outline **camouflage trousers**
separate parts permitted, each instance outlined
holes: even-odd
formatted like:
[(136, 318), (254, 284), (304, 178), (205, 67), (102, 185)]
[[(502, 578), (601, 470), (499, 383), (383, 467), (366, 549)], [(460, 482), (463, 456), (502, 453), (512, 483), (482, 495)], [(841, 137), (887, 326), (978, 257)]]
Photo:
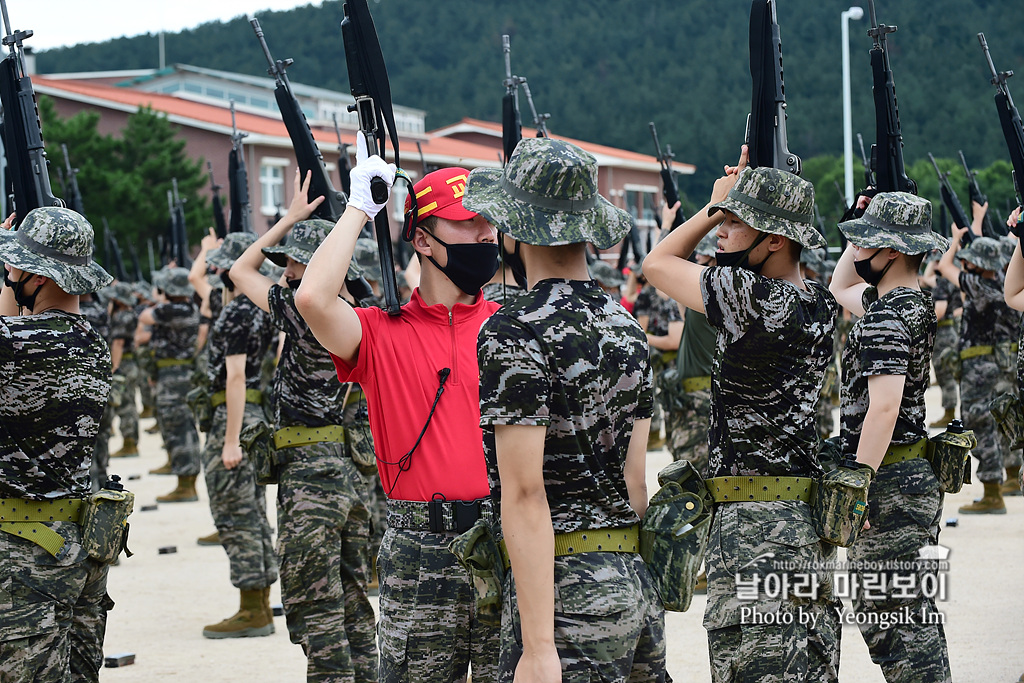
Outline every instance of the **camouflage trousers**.
[(301, 645), (308, 659), (307, 680), (322, 683), (376, 681), (378, 659), (375, 638), (375, 615), (367, 595), (369, 514), (367, 506), (368, 485), (346, 452), (345, 444), (318, 443), (282, 450), (290, 460), (282, 469), (278, 487), (278, 548), (282, 596), (291, 642)]
[(977, 478), (983, 482), (1002, 482), (1004, 461), (1009, 455), (1009, 445), (998, 429), (994, 418), (989, 411), (989, 404), (994, 397), (1014, 389), (1016, 381), (1000, 368), (992, 355), (963, 359), (960, 389), (961, 397), (961, 416), (966, 427), (974, 431), (978, 443), (972, 452), (978, 461)]
[[(638, 554), (597, 552), (555, 558), (554, 638), (562, 666), (562, 680), (567, 683), (612, 682), (628, 681), (632, 683), (672, 681), (666, 670), (666, 652), (664, 611), (646, 565)], [(522, 631), (514, 580), (509, 572), (504, 586), (501, 626), (500, 682), (512, 683), (522, 653)]]
[(119, 420), (119, 430), (123, 438), (138, 441), (139, 435), (138, 418), (138, 409), (136, 401), (136, 395), (139, 382), (139, 370), (134, 358), (121, 361), (116, 374), (122, 375), (125, 379), (122, 399), (119, 407), (114, 410)]
[(708, 579), (707, 606), (703, 622), (708, 634), (712, 679), (715, 683), (756, 681), (766, 683), (789, 681), (838, 681), (841, 603), (834, 597), (832, 566), (836, 560), (836, 548), (820, 540), (813, 527), (809, 505), (800, 501), (730, 503), (716, 505), (705, 561)]
[(380, 586), (380, 621), (378, 625), (380, 656), (379, 680), (383, 683), (451, 683), (465, 680), (470, 666), (474, 683), (492, 683), (498, 679), (499, 629), (480, 622), (476, 615), (475, 594), (470, 573), (461, 567), (447, 546), (457, 534), (401, 529), (391, 526), (385, 533), (380, 549), (377, 567)]
[(666, 417), (667, 447), (675, 461), (687, 459), (702, 476), (706, 476), (708, 465), (708, 433), (711, 402), (710, 389), (683, 394), (676, 403), (675, 409), (666, 409)]
[(948, 325), (937, 328), (932, 355), (932, 363), (936, 379), (941, 391), (941, 404), (944, 410), (955, 410), (958, 401), (957, 392), (957, 383), (950, 355), (958, 353), (958, 334), (956, 325)]
[[(382, 486), (376, 466), (371, 469), (359, 472), (366, 486), (367, 497), (365, 501), (369, 510), (370, 520), (368, 553), (372, 564), (377, 557), (384, 533), (387, 528), (387, 498)], [(351, 407), (345, 410), (346, 429), (349, 439), (347, 447), (360, 453), (353, 453), (353, 457), (365, 462), (375, 462), (374, 448), (372, 436), (364, 408), (361, 413)]]
[(102, 646), (105, 632), (107, 613), (113, 606), (106, 589), (108, 567), (90, 559), (81, 547), (79, 526), (68, 521), (47, 525), (63, 536), (71, 549), (63, 560), (57, 560), (37, 544), (0, 531), (0, 681), (43, 683), (98, 682), (103, 659)]
[[(199, 440), (193, 415), (186, 401), (186, 397), (191, 387), (191, 368), (186, 365), (164, 367), (159, 370), (156, 391), (156, 401), (157, 421), (171, 465), (172, 473), (179, 476), (191, 476), (200, 474)], [(218, 448), (217, 456), (219, 460), (220, 452)]]
[[(847, 552), (852, 574), (858, 574), (858, 581), (851, 576), (850, 585), (859, 587), (854, 596), (854, 609), (865, 616), (858, 624), (873, 661), (880, 666), (888, 683), (949, 682), (951, 677), (944, 629), (931, 590), (922, 587), (936, 585), (933, 562), (918, 562), (918, 551), (924, 546), (937, 544), (943, 497), (930, 464), (922, 458), (881, 467), (871, 485), (868, 509), (869, 529), (862, 530), (857, 541)], [(905, 569), (916, 563), (918, 571)], [(907, 615), (912, 615), (913, 623), (907, 623)], [(880, 586), (876, 591), (868, 586)]]
[[(271, 586), (279, 575), (266, 510), (265, 487), (256, 484), (252, 462), (244, 454), (241, 463), (231, 470), (225, 468), (222, 461), (222, 452), (226, 430), (227, 408), (223, 403), (214, 410), (211, 429), (207, 437), (203, 456), (206, 482), (212, 517), (229, 560), (231, 583), (241, 590), (257, 590)], [(264, 418), (263, 408), (246, 402), (242, 428)]]
[(109, 462), (109, 441), (113, 426), (114, 409), (108, 398), (101, 417), (93, 457), (90, 467), (91, 488), (93, 492), (98, 491), (106, 479)]

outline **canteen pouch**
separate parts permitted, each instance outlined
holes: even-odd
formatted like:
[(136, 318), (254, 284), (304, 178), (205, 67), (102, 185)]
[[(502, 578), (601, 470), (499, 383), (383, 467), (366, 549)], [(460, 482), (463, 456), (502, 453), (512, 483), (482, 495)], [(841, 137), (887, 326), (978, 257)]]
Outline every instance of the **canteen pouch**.
[(640, 553), (648, 568), (666, 610), (682, 612), (689, 608), (694, 588), (710, 535), (712, 499), (702, 478), (688, 461), (681, 460), (673, 463), (659, 473), (658, 480), (662, 487), (653, 496), (642, 521), (640, 531)]
[(955, 420), (947, 430), (929, 439), (926, 456), (938, 481), (941, 492), (954, 494), (959, 492), (965, 483), (971, 483), (970, 464), (969, 456), (971, 451), (978, 443), (972, 430), (956, 431), (963, 426)]
[(989, 409), (996, 421), (998, 428), (1008, 441), (1010, 450), (1017, 450), (1024, 446), (1024, 410), (1018, 397), (1011, 393), (1004, 393), (994, 399), (989, 405)]
[(460, 565), (471, 574), (474, 590), (477, 616), (483, 624), (497, 627), (501, 624), (502, 601), (502, 586), (504, 582), (504, 564), (488, 520), (480, 516), (470, 529), (456, 537), (448, 546), (457, 559)]
[(657, 395), (663, 409), (667, 413), (674, 413), (688, 410), (693, 403), (692, 399), (683, 389), (683, 382), (676, 367), (673, 366), (657, 374), (655, 380), (658, 391)]
[(353, 462), (362, 474), (373, 474), (377, 472), (377, 465), (372, 436), (366, 423), (358, 425), (352, 425), (344, 427), (346, 449)]
[(936, 357), (935, 362), (936, 366), (942, 368), (958, 382), (961, 380), (961, 361), (958, 349), (955, 344), (952, 346), (945, 346), (942, 350)]
[(112, 408), (116, 409), (121, 407), (126, 399), (126, 390), (127, 380), (125, 376), (113, 373), (112, 377), (111, 388), (109, 393), (108, 402)]
[(199, 385), (190, 390), (186, 396), (186, 401), (194, 415), (199, 429), (205, 433), (209, 433), (212, 426), (213, 409), (209, 392), (207, 386)]
[(129, 528), (128, 519), (133, 510), (135, 497), (133, 492), (104, 488), (85, 499), (85, 504), (80, 523), (81, 529), (81, 541), (83, 548), (92, 559), (104, 564), (114, 564), (123, 549), (129, 557), (132, 553), (127, 548)]
[(815, 530), (821, 539), (833, 545), (841, 547), (849, 547), (855, 542), (864, 523), (871, 477), (870, 468), (865, 466), (855, 469), (842, 466), (827, 471), (818, 482), (815, 497), (812, 506), (812, 514)]
[(274, 432), (270, 425), (261, 419), (244, 427), (240, 433), (239, 441), (253, 466), (256, 483), (260, 485), (275, 484), (279, 483), (280, 469), (280, 464), (274, 444)]

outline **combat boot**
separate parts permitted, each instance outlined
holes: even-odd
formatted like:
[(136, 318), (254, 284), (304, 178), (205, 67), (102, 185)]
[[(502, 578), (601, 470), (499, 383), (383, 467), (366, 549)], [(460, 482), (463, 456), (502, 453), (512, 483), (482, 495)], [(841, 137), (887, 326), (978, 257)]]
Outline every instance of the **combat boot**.
[(240, 607), (236, 614), (216, 624), (206, 626), (203, 630), (203, 637), (214, 639), (267, 636), (272, 633), (273, 624), (264, 609), (265, 595), (265, 589), (240, 590)]
[(929, 424), (929, 428), (945, 428), (955, 417), (955, 408), (949, 408), (951, 409), (946, 409), (943, 415), (935, 421)]
[(984, 494), (982, 498), (969, 505), (962, 506), (958, 509), (960, 514), (1006, 514), (1006, 509), (1004, 501), (1000, 491), (1001, 486), (999, 482), (983, 482), (984, 490)]
[(665, 446), (666, 442), (666, 438), (661, 436), (660, 434), (650, 436), (650, 438), (647, 447), (648, 452), (660, 450)]
[(155, 416), (154, 410), (152, 406), (146, 406), (139, 414), (139, 418), (151, 418)]
[(136, 441), (134, 439), (126, 437), (124, 438), (122, 447), (117, 451), (110, 454), (110, 458), (131, 457), (135, 457), (139, 455)]
[(198, 496), (195, 487), (196, 475), (180, 476), (179, 474), (177, 487), (168, 494), (156, 498), (157, 502), (162, 503), (193, 502), (198, 500)]
[(221, 542), (218, 531), (214, 531), (212, 534), (197, 538), (197, 544), (203, 546), (220, 546)]
[(1020, 478), (1021, 466), (1006, 467), (1006, 479), (1001, 486), (1000, 491), (1003, 497), (1018, 497), (1022, 495), (1020, 484)]
[(268, 585), (263, 591), (263, 606), (264, 612), (270, 624), (270, 631), (272, 635), (276, 630), (274, 623), (274, 613), (269, 601), (271, 588)]
[(145, 429), (145, 433), (150, 434), (155, 434), (159, 432), (159, 424), (155, 422), (155, 424)]
[(169, 475), (173, 474), (172, 468), (170, 460), (160, 467), (150, 470), (148, 474), (159, 475)]
[(697, 577), (693, 592), (694, 594), (698, 594), (702, 595), (707, 593), (707, 571), (703, 572)]

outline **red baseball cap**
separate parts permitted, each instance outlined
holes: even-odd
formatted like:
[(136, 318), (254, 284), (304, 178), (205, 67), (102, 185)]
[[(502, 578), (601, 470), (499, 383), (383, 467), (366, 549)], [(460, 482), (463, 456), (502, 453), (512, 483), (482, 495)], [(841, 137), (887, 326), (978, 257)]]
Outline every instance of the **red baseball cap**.
[[(462, 221), (474, 219), (478, 214), (463, 208), (462, 200), (470, 171), (459, 167), (448, 167), (429, 173), (416, 183), (413, 188), (418, 208), (416, 220), (421, 221), (431, 215), (454, 221)], [(405, 211), (411, 210), (411, 198), (406, 197)]]

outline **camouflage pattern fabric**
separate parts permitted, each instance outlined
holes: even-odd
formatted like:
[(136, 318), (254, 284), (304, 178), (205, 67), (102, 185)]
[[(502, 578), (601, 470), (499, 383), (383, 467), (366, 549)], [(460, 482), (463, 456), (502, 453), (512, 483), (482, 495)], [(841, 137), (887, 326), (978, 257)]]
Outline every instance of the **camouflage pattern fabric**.
[(987, 237), (976, 237), (970, 244), (957, 252), (957, 258), (972, 264), (982, 269), (1002, 273), (1003, 265), (1002, 247), (999, 240)]
[[(263, 248), (262, 251), (268, 260), (280, 267), (286, 267), (288, 257), (299, 263), (308, 264), (314, 252), (334, 227), (334, 222), (315, 218), (297, 222), (292, 228), (284, 245), (279, 244)], [(357, 277), (362, 273), (354, 272), (351, 263), (347, 279)]]
[[(877, 597), (864, 590), (857, 591), (853, 609), (867, 616), (859, 626), (873, 661), (880, 666), (887, 682), (924, 681), (949, 682), (951, 678), (944, 630), (936, 608), (934, 597), (928, 597), (919, 588), (924, 585), (935, 585), (935, 567), (917, 558), (921, 547), (938, 544), (943, 497), (931, 467), (925, 459), (918, 458), (880, 468), (871, 486), (868, 511), (871, 527), (861, 531), (859, 539), (847, 551), (852, 573), (875, 578), (884, 573), (884, 585), (891, 588)], [(901, 614), (914, 614), (915, 622), (909, 625), (893, 618)], [(893, 585), (912, 586), (909, 591), (891, 589)], [(894, 624), (887, 629), (879, 626), (890, 622)], [(917, 570), (906, 569), (917, 564)]]
[(154, 323), (149, 345), (156, 360), (165, 359), (191, 360), (195, 354), (199, 322), (199, 311), (191, 301), (179, 301), (160, 304), (152, 309)]
[(712, 385), (712, 404), (709, 443), (709, 477), (744, 475), (795, 476), (820, 476), (821, 470), (817, 460), (817, 436), (814, 413), (826, 369), (833, 353), (833, 336), (838, 306), (831, 293), (813, 281), (804, 281), (807, 290), (800, 290), (788, 282), (762, 277), (742, 268), (712, 267), (703, 272), (701, 284), (708, 322), (718, 330)]
[(512, 299), (525, 291), (519, 287), (513, 282), (507, 282), (505, 283), (487, 283), (482, 288), (483, 298), (503, 305), (507, 299)]
[(301, 645), (308, 659), (307, 681), (377, 681), (377, 655), (374, 611), (367, 596), (369, 513), (366, 503), (366, 482), (346, 452), (344, 444), (319, 443), (287, 449), (289, 461), (281, 470), (277, 499), (278, 521), (278, 548), (282, 597), (291, 642)]
[[(669, 404), (664, 405), (665, 417), (666, 446), (675, 461), (688, 460), (702, 476), (706, 476), (708, 469), (708, 431), (711, 409), (711, 390), (702, 390), (674, 396), (663, 390), (661, 394)], [(675, 398), (669, 403), (670, 398)]]
[(160, 282), (161, 288), (167, 296), (176, 297), (191, 297), (194, 293), (194, 289), (188, 279), (189, 275), (188, 269), (180, 267), (166, 269)]
[[(113, 428), (114, 408), (109, 398), (102, 413), (90, 470), (90, 485), (92, 493), (98, 491), (106, 480), (109, 464), (109, 441)], [(111, 390), (111, 395), (115, 394)]]
[[(707, 606), (703, 623), (707, 630), (713, 682), (751, 681), (778, 683), (785, 681), (837, 681), (841, 632), (839, 617), (841, 605), (833, 592), (833, 564), (836, 560), (836, 548), (820, 540), (813, 528), (810, 507), (802, 501), (728, 503), (717, 506), (705, 560), (708, 580)], [(764, 591), (766, 578), (775, 576), (775, 581), (790, 580), (788, 591)], [(763, 624), (763, 615), (781, 616), (783, 623)]]
[[(28, 212), (17, 230), (0, 230), (0, 261), (27, 272), (45, 276), (51, 279), (64, 291), (72, 295), (82, 295), (95, 292), (111, 283), (113, 278), (92, 259), (94, 235), (94, 229), (83, 216), (69, 209), (61, 207), (39, 207)], [(51, 255), (44, 255), (43, 251), (50, 251)], [(85, 263), (72, 263), (81, 259)]]
[(0, 536), (0, 605), (0, 680), (39, 683), (63, 683), (67, 681), (98, 681), (103, 659), (103, 644), (107, 615), (113, 604), (106, 591), (108, 567), (90, 559), (82, 547), (79, 525), (69, 522), (55, 522), (47, 525), (65, 539), (70, 553), (59, 562), (41, 547), (27, 540), (4, 533)]
[(208, 251), (206, 261), (209, 266), (226, 270), (230, 268), (238, 257), (250, 246), (255, 242), (257, 237), (255, 233), (243, 232), (234, 232), (226, 235), (219, 248)]
[[(941, 403), (944, 410), (955, 410), (958, 402), (957, 382), (952, 363), (953, 357), (958, 351), (958, 320), (954, 315), (954, 310), (960, 308), (959, 291), (945, 278), (937, 276), (932, 296), (934, 302), (947, 301), (947, 310), (941, 321), (952, 321), (953, 324), (944, 325), (937, 328), (932, 357), (932, 363), (936, 379), (941, 391)], [(955, 361), (959, 364), (958, 354)]]
[(834, 429), (834, 420), (833, 409), (835, 405), (832, 398), (838, 394), (837, 388), (838, 384), (837, 372), (834, 356), (827, 366), (825, 376), (815, 410), (817, 430), (820, 438), (828, 438)]
[(589, 267), (590, 274), (592, 278), (598, 281), (598, 283), (605, 287), (616, 289), (623, 286), (626, 280), (624, 275), (609, 263), (603, 260), (595, 260)]
[(157, 420), (173, 474), (180, 476), (198, 475), (200, 471), (200, 452), (199, 439), (194, 417), (186, 401), (186, 397), (191, 387), (192, 368), (187, 365), (173, 365), (159, 369), (155, 394)]
[(478, 342), (481, 418), (492, 498), (500, 499), (501, 490), (493, 441), (494, 425), (546, 425), (544, 479), (554, 532), (565, 533), (578, 530), (625, 527), (640, 521), (629, 503), (624, 479), (607, 480), (605, 472), (622, 472), (634, 421), (652, 415), (652, 375), (646, 355), (646, 339), (636, 322), (593, 281), (547, 279), (500, 309), (482, 325)]
[(500, 231), (519, 241), (534, 245), (549, 246), (590, 242), (600, 249), (609, 249), (622, 240), (634, 223), (630, 214), (616, 207), (598, 193), (598, 164), (593, 156), (568, 142), (546, 138), (530, 138), (521, 141), (503, 169), (477, 168), (470, 174), (462, 204), (465, 209), (481, 214)]
[(734, 214), (743, 222), (761, 232), (782, 235), (808, 248), (814, 249), (827, 247), (825, 239), (812, 224), (814, 199), (814, 188), (810, 182), (788, 172), (768, 167), (748, 168), (742, 170), (725, 200), (709, 208), (709, 216), (722, 209)]
[(870, 249), (891, 248), (901, 253), (911, 255), (921, 254), (936, 249), (944, 251), (948, 248), (949, 240), (931, 230), (932, 216), (932, 206), (930, 201), (912, 194), (901, 192), (880, 192), (873, 198), (861, 217), (850, 219), (838, 225), (849, 241), (862, 248)]
[(887, 375), (902, 375), (906, 378), (899, 413), (890, 442), (895, 445), (912, 444), (929, 435), (925, 421), (925, 393), (930, 383), (930, 354), (937, 329), (933, 303), (928, 293), (902, 287), (895, 288), (879, 299), (877, 289), (869, 287), (862, 298), (866, 313), (853, 326), (843, 353), (843, 388), (841, 400), (841, 432), (843, 453), (849, 455), (856, 453), (869, 405), (868, 384), (870, 376)]
[(375, 281), (380, 281), (382, 277), (382, 273), (379, 254), (376, 241), (370, 238), (359, 238), (354, 249), (353, 258), (357, 263), (359, 268), (368, 280)]
[(210, 329), (208, 340), (209, 356), (207, 373), (211, 394), (224, 390), (226, 385), (226, 357), (234, 355), (245, 354), (245, 380), (247, 389), (261, 389), (261, 367), (268, 348), (276, 336), (268, 315), (244, 295), (239, 294), (225, 306)]
[[(210, 499), (210, 510), (221, 541), (229, 559), (231, 583), (241, 590), (257, 590), (270, 586), (278, 578), (278, 568), (266, 511), (265, 488), (256, 484), (252, 463), (244, 454), (241, 463), (230, 471), (225, 468), (221, 459), (227, 420), (227, 408), (225, 403), (215, 409), (211, 430), (207, 437), (203, 457), (206, 484)], [(265, 417), (261, 406), (247, 403), (243, 417), (243, 428)]]
[[(493, 438), (495, 425), (542, 425), (546, 427), (543, 470), (545, 489), (555, 533), (628, 526), (640, 521), (630, 504), (623, 471), (634, 421), (648, 417), (652, 408), (651, 370), (645, 353), (646, 339), (636, 321), (595, 282), (547, 279), (497, 311), (481, 328), (478, 344), (480, 374), (481, 422), (493, 500), (500, 501), (501, 489)], [(555, 638), (564, 674), (570, 681), (577, 672), (596, 671), (609, 680), (664, 680), (664, 612), (645, 564), (638, 555), (591, 553), (555, 559)], [(501, 679), (511, 681), (521, 652), (521, 633), (515, 638), (502, 638)], [(506, 593), (502, 626), (506, 635), (517, 632), (518, 607), (511, 582)]]
[[(38, 314), (15, 317), (0, 317), (0, 497), (32, 499), (80, 498), (90, 493), (89, 471), (101, 417), (111, 385), (110, 355), (106, 343), (83, 316), (52, 310)], [(70, 387), (64, 391), (56, 391), (57, 387)]]
[(134, 336), (138, 323), (138, 315), (130, 308), (116, 306), (111, 318), (111, 341), (118, 339), (123, 340), (121, 361), (115, 373), (124, 378), (123, 395), (120, 404), (115, 410), (119, 420), (119, 427), (122, 437), (138, 441), (138, 409), (136, 403), (136, 387), (138, 383), (138, 369), (134, 357), (124, 358), (125, 353), (134, 356)]
[[(683, 317), (677, 302), (667, 296), (663, 297), (652, 287), (649, 292), (646, 287), (641, 293), (648, 292), (649, 300), (644, 302), (640, 315), (645, 314), (650, 317), (645, 331), (649, 334), (656, 336), (668, 335), (670, 323), (682, 321)], [(639, 300), (637, 306), (641, 305)]]
[(390, 527), (384, 534), (377, 565), (380, 587), (380, 620), (378, 627), (380, 654), (379, 680), (383, 683), (455, 683), (466, 679), (467, 669), (471, 664), (474, 680), (495, 682), (498, 678), (499, 637), (498, 628), (481, 623), (476, 614), (474, 589), (470, 573), (462, 567), (448, 548), (456, 533), (436, 533)]
[(1004, 460), (1010, 452), (1006, 437), (1000, 432), (989, 407), (993, 397), (1014, 390), (1014, 384), (1000, 368), (991, 354), (962, 360), (961, 397), (961, 417), (966, 428), (973, 430), (978, 442), (972, 453), (978, 462), (976, 473), (981, 482), (1003, 482)]
[[(661, 683), (671, 680), (665, 668), (666, 647), (663, 609), (648, 569), (639, 554), (601, 553), (587, 553), (555, 558), (555, 622), (554, 626), (555, 644), (561, 660), (563, 681), (621, 681)], [(510, 572), (506, 578), (501, 625), (501, 649), (499, 682), (513, 682), (515, 668), (522, 654), (522, 633), (514, 578)]]

